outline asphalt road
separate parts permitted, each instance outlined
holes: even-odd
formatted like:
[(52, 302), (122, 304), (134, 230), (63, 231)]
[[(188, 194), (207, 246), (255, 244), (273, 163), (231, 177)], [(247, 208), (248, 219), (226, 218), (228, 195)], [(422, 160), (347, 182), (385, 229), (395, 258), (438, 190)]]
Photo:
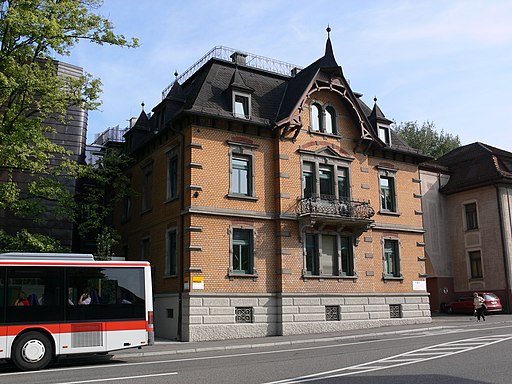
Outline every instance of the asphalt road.
[(178, 354), (156, 354), (139, 355), (121, 354), (110, 359), (102, 358), (65, 360), (49, 369), (37, 372), (19, 372), (6, 365), (0, 366), (0, 384), (37, 383), (67, 384), (98, 383), (142, 383), (146, 384), (169, 383), (278, 384), (301, 383), (385, 383), (395, 384), (448, 383), (466, 384), (477, 383), (511, 383), (510, 352), (512, 345), (512, 322), (489, 322), (465, 326), (435, 327), (385, 334), (370, 334), (349, 340), (326, 339), (287, 345), (261, 345), (257, 348), (214, 349)]

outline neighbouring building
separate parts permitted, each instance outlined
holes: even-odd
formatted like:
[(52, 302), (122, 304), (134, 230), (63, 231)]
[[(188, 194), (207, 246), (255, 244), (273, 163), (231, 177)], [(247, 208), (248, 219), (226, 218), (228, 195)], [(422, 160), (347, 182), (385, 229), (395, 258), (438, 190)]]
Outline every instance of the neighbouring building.
[(215, 47), (164, 91), (163, 100), (148, 114), (143, 110), (134, 125), (125, 134), (125, 151), (136, 160), (127, 173), (138, 194), (124, 199), (118, 210), (116, 218), (122, 237), (122, 252), (127, 259), (145, 259), (153, 263), (156, 335), (186, 341), (252, 337), (336, 331), (394, 324), (431, 322), (426, 282), (419, 163), (428, 159), (403, 143), (390, 128), (392, 121), (386, 118), (375, 101), (373, 108), (368, 107), (351, 88), (336, 60), (328, 37), (323, 57), (303, 69), (278, 61), (221, 47)]
[[(28, 229), (30, 233), (39, 233), (57, 238), (62, 246), (75, 251), (79, 250), (79, 243), (73, 222), (67, 218), (57, 217), (52, 209), (54, 202), (46, 202), (47, 211), (44, 216), (44, 222), (35, 221), (32, 217), (19, 217), (5, 210), (0, 210), (0, 229), (5, 230), (8, 234), (12, 235), (24, 228)], [(85, 164), (85, 155), (88, 112), (80, 106), (68, 106), (66, 117), (62, 120), (56, 119), (48, 119), (45, 124), (50, 125), (55, 131), (47, 133), (48, 137), (71, 153), (69, 160)], [(59, 76), (65, 76), (77, 78), (83, 76), (83, 69), (70, 64), (54, 60), (53, 62)], [(24, 172), (17, 172), (13, 174), (15, 180), (24, 191), (28, 182), (34, 181), (34, 177)], [(77, 181), (68, 178), (63, 181), (72, 193), (76, 193), (80, 186)], [(0, 171), (0, 180), (3, 175)]]
[(431, 310), (436, 311), (442, 309), (443, 304), (456, 299), (458, 295), (475, 292), (494, 292), (499, 296), (505, 311), (510, 313), (512, 264), (512, 153), (478, 142), (455, 149), (437, 160), (422, 164), (420, 169), (423, 200), (426, 252), (427, 257), (428, 289), (431, 295)]

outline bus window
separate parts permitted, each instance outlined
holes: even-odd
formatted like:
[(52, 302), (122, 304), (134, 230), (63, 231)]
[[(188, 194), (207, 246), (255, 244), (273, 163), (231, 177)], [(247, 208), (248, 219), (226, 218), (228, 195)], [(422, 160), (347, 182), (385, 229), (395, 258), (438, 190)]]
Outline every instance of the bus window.
[(62, 269), (56, 268), (34, 267), (18, 267), (8, 269), (7, 280), (7, 293), (5, 305), (9, 308), (6, 313), (6, 321), (15, 323), (49, 321), (62, 320), (63, 314), (60, 308), (60, 298), (62, 275)]
[[(66, 315), (68, 320), (100, 320), (123, 319), (145, 319), (145, 305), (144, 272), (143, 268), (125, 268), (107, 267), (73, 268), (66, 268), (66, 280), (68, 284), (68, 304), (66, 308)], [(89, 296), (86, 303), (82, 298), (85, 292)]]

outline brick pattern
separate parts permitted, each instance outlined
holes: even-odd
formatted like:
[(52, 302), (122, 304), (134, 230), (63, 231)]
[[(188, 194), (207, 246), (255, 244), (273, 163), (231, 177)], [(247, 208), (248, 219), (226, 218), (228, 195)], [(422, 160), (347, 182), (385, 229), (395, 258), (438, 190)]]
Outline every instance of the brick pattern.
[[(410, 228), (422, 228), (420, 189), (418, 169), (415, 164), (369, 156), (355, 151), (360, 135), (360, 128), (342, 99), (326, 91), (320, 91), (313, 98), (333, 106), (337, 112), (336, 124), (340, 129), (338, 136), (309, 132), (309, 103), (303, 111), (303, 128), (295, 142), (273, 138), (268, 134), (245, 133), (243, 124), (230, 123), (229, 128), (222, 120), (211, 126), (188, 125), (183, 139), (172, 135), (154, 145), (148, 155), (130, 170), (133, 185), (142, 185), (142, 165), (151, 159), (153, 170), (153, 208), (143, 215), (140, 211), (140, 197), (134, 198), (131, 219), (121, 225), (123, 244), (129, 248), (130, 259), (138, 259), (140, 252), (140, 243), (143, 235), (151, 239), (151, 259), (155, 273), (155, 293), (160, 294), (180, 291), (180, 278), (164, 276), (166, 248), (165, 232), (168, 228), (176, 227), (178, 231), (178, 248), (184, 252), (177, 269), (185, 271), (184, 280), (190, 282), (190, 294), (219, 294), (227, 296), (219, 300), (219, 306), (203, 302), (197, 306), (191, 300), (190, 309), (206, 312), (198, 314), (185, 313), (184, 322), (191, 322), (184, 329), (190, 339), (207, 337), (204, 324), (231, 324), (234, 320), (234, 305), (230, 304), (231, 294), (266, 294), (278, 292), (292, 294), (395, 294), (399, 297), (412, 293), (412, 281), (424, 280), (425, 264), (418, 259), (424, 256), (422, 232)], [(376, 212), (374, 219), (380, 229), (370, 229), (362, 235), (358, 246), (354, 248), (356, 278), (303, 279), (304, 253), (299, 224), (294, 209), (297, 200), (302, 194), (301, 148), (316, 152), (329, 147), (342, 156), (351, 158), (350, 179), (352, 199), (369, 201)], [(231, 198), (230, 193), (230, 152), (233, 142), (246, 143), (251, 149), (254, 158), (255, 196), (250, 199)], [(234, 277), (229, 275), (230, 255), (230, 227), (239, 225), (256, 230), (255, 259), (256, 277)], [(185, 184), (178, 200), (166, 201), (166, 152), (176, 144), (184, 148), (183, 167)], [(395, 169), (399, 215), (380, 214), (379, 167), (384, 164)], [(383, 280), (383, 239), (390, 236), (399, 239), (402, 280)], [(317, 297), (314, 304), (295, 304), (289, 308), (300, 308), (299, 313), (282, 315), (281, 323), (324, 322), (326, 304), (320, 304)], [(389, 314), (389, 308), (371, 307), (369, 298), (363, 304), (350, 303), (350, 299), (342, 299), (349, 302), (349, 306), (340, 312), (341, 320), (372, 320)], [(424, 307), (404, 310), (411, 317), (429, 317), (429, 312)], [(192, 277), (204, 277), (204, 289), (192, 289)], [(255, 308), (255, 319), (274, 322), (267, 317), (259, 318)]]

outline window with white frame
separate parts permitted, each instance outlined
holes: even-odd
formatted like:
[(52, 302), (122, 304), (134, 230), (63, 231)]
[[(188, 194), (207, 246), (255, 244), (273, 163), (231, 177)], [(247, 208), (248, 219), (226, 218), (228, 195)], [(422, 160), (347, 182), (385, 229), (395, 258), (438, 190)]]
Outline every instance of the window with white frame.
[(232, 228), (231, 249), (231, 262), (230, 271), (234, 274), (255, 274), (254, 261), (254, 230), (245, 228)]
[(322, 132), (328, 134), (337, 134), (336, 119), (336, 113), (335, 109), (331, 106), (323, 107), (320, 103), (316, 102), (311, 104), (310, 111), (311, 114), (310, 119), (310, 125), (312, 131)]
[(470, 271), (471, 277), (472, 279), (483, 278), (482, 261), (481, 254), (482, 253), (478, 250), (474, 251), (469, 251), (468, 254), (470, 266)]
[(252, 196), (252, 157), (233, 153), (231, 167), (232, 165), (231, 192), (233, 194), (247, 196)]
[(388, 278), (392, 277), (397, 278), (401, 277), (400, 257), (399, 248), (399, 239), (384, 239), (383, 245), (384, 249), (384, 277)]
[(233, 113), (235, 117), (239, 118), (250, 119), (251, 110), (250, 112), (251, 102), (250, 95), (246, 94), (237, 93), (233, 93)]
[(177, 276), (177, 255), (178, 251), (177, 246), (177, 230), (174, 228), (167, 231), (167, 255), (165, 265), (166, 268), (165, 273), (166, 276)]
[(391, 142), (390, 137), (390, 128), (388, 127), (379, 125), (378, 128), (378, 135), (381, 140), (388, 145), (390, 145)]
[(170, 200), (178, 197), (178, 166), (179, 162), (178, 158), (179, 148), (175, 147), (167, 153), (167, 199)]
[(325, 110), (325, 133), (331, 134), (335, 134), (336, 132), (336, 114), (334, 108), (330, 106), (327, 106)]
[(478, 229), (478, 221), (477, 208), (477, 204), (473, 202), (473, 203), (466, 204), (464, 205), (465, 217), (466, 230)]
[(379, 175), (380, 194), (381, 198), (381, 212), (388, 212), (395, 213), (398, 211), (397, 206), (396, 185), (395, 181), (396, 177), (396, 172), (388, 170), (380, 170)]
[(305, 233), (305, 275), (314, 276), (355, 276), (354, 263), (353, 240), (351, 236), (345, 236), (335, 233)]
[(311, 129), (314, 131), (321, 131), (322, 127), (322, 111), (320, 105), (314, 103), (311, 107)]

